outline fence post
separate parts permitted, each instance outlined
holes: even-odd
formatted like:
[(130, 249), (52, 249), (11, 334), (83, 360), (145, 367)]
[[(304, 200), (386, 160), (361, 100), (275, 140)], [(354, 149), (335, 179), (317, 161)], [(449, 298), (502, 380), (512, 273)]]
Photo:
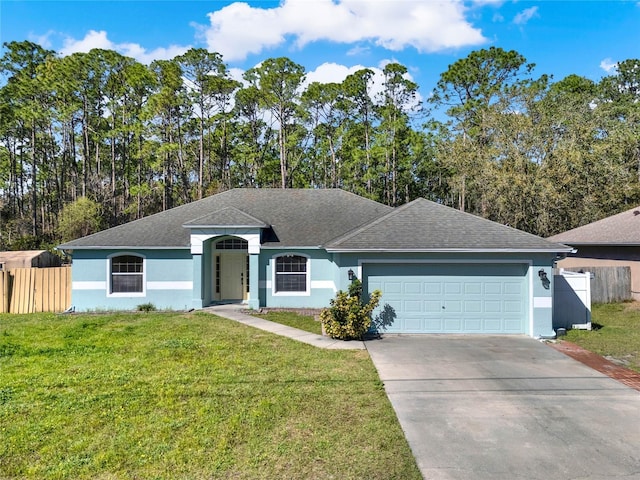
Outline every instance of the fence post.
[(5, 271), (0, 271), (0, 295), (1, 299), (0, 304), (0, 313), (9, 313), (9, 278), (10, 280), (9, 272)]

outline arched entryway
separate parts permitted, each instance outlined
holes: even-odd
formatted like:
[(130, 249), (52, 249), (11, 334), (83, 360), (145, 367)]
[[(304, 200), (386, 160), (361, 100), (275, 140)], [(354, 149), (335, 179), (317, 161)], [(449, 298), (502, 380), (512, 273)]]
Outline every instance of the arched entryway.
[(212, 243), (213, 252), (212, 257), (213, 264), (212, 287), (213, 288), (212, 297), (215, 301), (247, 301), (249, 297), (249, 265), (248, 244), (247, 240), (236, 237), (224, 237), (219, 240)]

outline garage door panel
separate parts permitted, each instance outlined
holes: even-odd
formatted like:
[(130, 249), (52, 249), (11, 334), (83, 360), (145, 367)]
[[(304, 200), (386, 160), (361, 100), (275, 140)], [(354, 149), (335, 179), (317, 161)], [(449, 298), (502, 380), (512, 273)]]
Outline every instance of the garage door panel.
[(463, 323), (462, 318), (445, 318), (444, 324), (444, 328), (446, 332), (462, 332), (462, 325)]
[(498, 295), (502, 293), (502, 288), (503, 284), (502, 283), (494, 282), (487, 282), (484, 284), (485, 290), (484, 288), (484, 293), (489, 295), (492, 294)]
[(481, 295), (482, 293), (482, 283), (480, 282), (466, 282), (464, 286), (464, 291), (465, 295)]
[(505, 301), (504, 304), (504, 312), (507, 313), (517, 313), (521, 312), (522, 308), (522, 302), (520, 301)]
[(444, 285), (444, 293), (449, 295), (454, 294), (452, 295), (457, 295), (461, 293), (462, 291), (462, 286), (460, 282), (446, 282)]
[(483, 322), (481, 318), (465, 318), (464, 321), (464, 330), (470, 332), (481, 332), (483, 328)]
[(521, 295), (522, 293), (522, 284), (518, 283), (507, 282), (504, 286), (504, 293), (506, 294)]
[(440, 314), (442, 309), (441, 302), (439, 301), (429, 301), (431, 300), (423, 302), (424, 308), (424, 312), (427, 313), (436, 313)]
[(435, 332), (433, 333), (443, 332), (443, 322), (441, 318), (426, 318), (424, 322), (424, 330), (428, 332)]
[(422, 294), (422, 283), (420, 282), (406, 282), (404, 285), (404, 293), (409, 295), (414, 294), (418, 295)]
[(466, 332), (481, 333), (524, 333), (526, 326), (525, 318), (528, 307), (528, 285), (526, 274), (529, 266), (522, 264), (454, 264), (425, 264), (421, 265), (401, 264), (365, 264), (363, 273), (369, 293), (378, 288), (383, 294), (377, 313), (387, 304), (395, 312), (395, 322), (386, 330), (391, 333), (462, 333)]
[(512, 317), (514, 318), (506, 318), (504, 321), (504, 329), (506, 332), (517, 333), (521, 333), (521, 319), (517, 317)]
[(384, 291), (389, 293), (390, 295), (402, 293), (402, 282), (400, 281), (387, 281), (383, 283), (383, 285)]
[(482, 301), (480, 300), (474, 300), (472, 301), (465, 301), (464, 304), (464, 309), (465, 313), (481, 313), (482, 311)]
[(426, 281), (428, 282), (423, 282), (423, 285), (424, 293), (428, 295), (431, 294), (440, 295), (442, 292), (442, 284), (438, 282), (438, 283), (434, 282), (430, 282)]
[(498, 332), (502, 330), (502, 322), (498, 319), (485, 319), (484, 322), (484, 326), (483, 330), (487, 331), (488, 332)]
[(417, 333), (423, 331), (422, 320), (421, 318), (415, 318), (409, 317), (405, 319), (404, 323), (404, 327), (407, 332), (415, 332)]
[(445, 299), (444, 302), (444, 314), (458, 313), (462, 313), (463, 309), (462, 308), (462, 302), (457, 300), (449, 300)]
[(423, 302), (420, 300), (406, 300), (408, 301), (404, 301), (403, 307), (404, 305), (403, 311), (406, 313), (421, 313), (423, 310)]
[(500, 301), (498, 300), (485, 300), (484, 303), (484, 309), (485, 313), (500, 313), (502, 309), (502, 305)]

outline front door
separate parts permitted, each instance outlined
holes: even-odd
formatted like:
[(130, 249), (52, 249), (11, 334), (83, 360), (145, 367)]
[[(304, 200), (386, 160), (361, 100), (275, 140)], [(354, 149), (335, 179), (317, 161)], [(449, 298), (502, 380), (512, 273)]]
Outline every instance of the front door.
[(247, 256), (245, 253), (225, 252), (220, 256), (220, 287), (221, 299), (226, 300), (241, 300), (246, 298), (246, 285), (248, 280), (246, 277), (246, 268)]

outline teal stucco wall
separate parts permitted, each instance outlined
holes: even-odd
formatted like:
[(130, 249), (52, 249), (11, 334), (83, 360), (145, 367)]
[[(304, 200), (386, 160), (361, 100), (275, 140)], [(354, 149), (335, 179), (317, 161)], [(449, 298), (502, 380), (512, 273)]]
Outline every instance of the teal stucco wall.
[[(76, 311), (133, 310), (140, 304), (152, 303), (157, 309), (172, 309), (177, 310), (188, 309), (192, 307), (193, 276), (192, 257), (187, 249), (163, 250), (138, 250), (132, 249), (127, 251), (107, 250), (77, 250), (73, 252), (72, 279), (72, 304)], [(144, 288), (142, 293), (122, 294), (112, 295), (109, 291), (109, 258), (115, 254), (130, 254), (139, 255), (144, 258)]]

